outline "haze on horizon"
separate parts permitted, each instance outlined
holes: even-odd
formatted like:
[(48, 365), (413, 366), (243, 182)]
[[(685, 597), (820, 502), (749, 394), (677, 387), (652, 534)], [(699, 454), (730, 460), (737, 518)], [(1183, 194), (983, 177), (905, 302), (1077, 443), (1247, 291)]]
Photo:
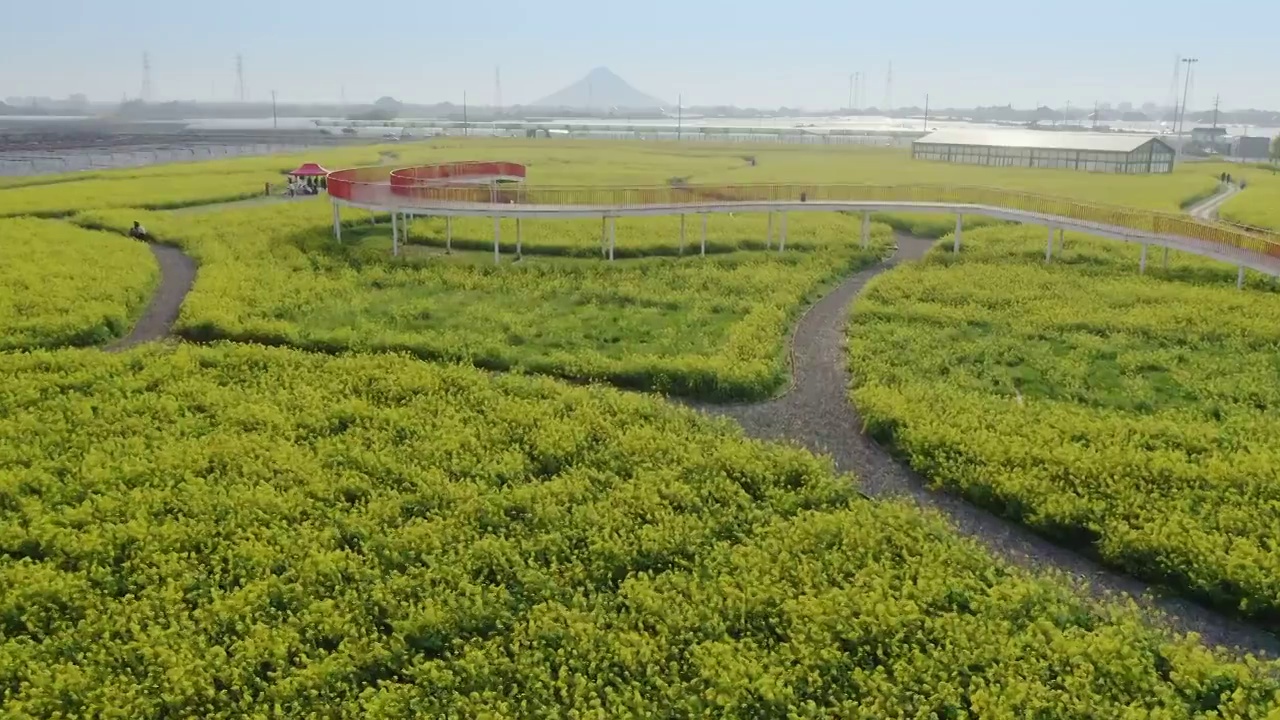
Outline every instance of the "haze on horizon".
[(1188, 105), (1193, 109), (1209, 107), (1220, 92), (1224, 109), (1253, 108), (1280, 109), (1280, 46), (1274, 40), (1280, 8), (1276, 0), (1236, 0), (1227, 9), (1188, 0), (1145, 2), (986, 0), (864, 4), (819, 0), (800, 5), (740, 0), (728, 8), (663, 0), (637, 5), (566, 0), (500, 3), (416, 3), (406, 0), (279, 2), (178, 3), (156, 0), (50, 0), (10, 5), (0, 29), (0, 97), (86, 95), (106, 102), (140, 95), (142, 52), (150, 53), (153, 100), (233, 100), (236, 92), (235, 55), (243, 54), (248, 99), (262, 102), (275, 88), (283, 102), (370, 101), (385, 94), (412, 103), (461, 102), (464, 90), (477, 106), (495, 102), (494, 67), (501, 66), (502, 105), (527, 104), (581, 78), (592, 67), (607, 66), (645, 94), (705, 106), (832, 108), (846, 105), (851, 72), (866, 73), (863, 107), (884, 105), (887, 65), (893, 61), (893, 106), (922, 105), (927, 92), (934, 107), (992, 105), (1086, 107), (1096, 102), (1169, 103), (1175, 54), (1199, 56)]

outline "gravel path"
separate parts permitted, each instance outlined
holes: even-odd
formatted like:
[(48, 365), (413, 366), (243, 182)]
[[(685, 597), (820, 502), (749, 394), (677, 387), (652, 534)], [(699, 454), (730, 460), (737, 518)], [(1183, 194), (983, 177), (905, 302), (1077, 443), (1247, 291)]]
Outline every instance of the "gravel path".
[(898, 251), (892, 259), (854, 275), (813, 306), (798, 323), (792, 340), (793, 386), (785, 396), (755, 405), (692, 405), (708, 413), (736, 418), (750, 436), (772, 440), (791, 440), (812, 451), (832, 457), (838, 470), (856, 474), (868, 495), (909, 497), (921, 506), (942, 512), (961, 533), (977, 539), (995, 554), (1023, 567), (1056, 569), (1086, 583), (1095, 594), (1123, 593), (1162, 613), (1176, 629), (1199, 633), (1208, 644), (1232, 646), (1252, 653), (1280, 654), (1280, 639), (1259, 628), (1181, 598), (1162, 595), (1155, 586), (1108, 568), (1091, 559), (1047, 540), (1023, 526), (970, 504), (949, 492), (929, 489), (923, 479), (861, 431), (863, 420), (847, 397), (849, 384), (844, 333), (848, 305), (870, 279), (900, 262), (920, 258), (934, 241), (898, 235)]
[(165, 338), (170, 334), (171, 327), (176, 320), (182, 303), (194, 282), (197, 267), (194, 260), (177, 248), (151, 243), (150, 248), (159, 265), (161, 276), (159, 285), (142, 316), (128, 335), (107, 347), (107, 351), (120, 351), (144, 343)]

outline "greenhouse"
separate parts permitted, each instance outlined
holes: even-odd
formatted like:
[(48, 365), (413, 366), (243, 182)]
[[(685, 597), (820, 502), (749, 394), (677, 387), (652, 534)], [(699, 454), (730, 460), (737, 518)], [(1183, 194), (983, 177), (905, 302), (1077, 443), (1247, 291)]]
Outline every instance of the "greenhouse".
[(1067, 169), (1094, 172), (1140, 174), (1173, 172), (1176, 152), (1169, 144), (1153, 136), (1134, 134), (991, 129), (987, 130), (939, 130), (914, 141), (912, 154), (914, 159), (1006, 167), (1030, 167)]

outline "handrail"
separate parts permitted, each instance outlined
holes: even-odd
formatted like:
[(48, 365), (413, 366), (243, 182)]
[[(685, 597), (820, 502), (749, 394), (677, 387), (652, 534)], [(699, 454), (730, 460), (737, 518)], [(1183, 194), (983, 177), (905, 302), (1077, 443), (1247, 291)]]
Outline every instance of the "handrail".
[[(657, 186), (560, 186), (476, 184), (489, 173), (494, 177), (524, 177), (524, 167), (513, 163), (450, 163), (446, 164), (393, 170), (382, 168), (382, 180), (373, 180), (365, 167), (330, 174), (327, 188), (333, 197), (357, 203), (364, 200), (423, 207), (454, 205), (535, 205), (574, 209), (631, 209), (655, 206), (695, 207), (715, 204), (763, 202), (903, 202), (985, 206), (1060, 217), (1154, 234), (1177, 236), (1280, 258), (1280, 235), (1273, 233), (1261, 235), (1195, 219), (1190, 216), (1135, 209), (1007, 189), (977, 186), (824, 184), (783, 183), (777, 184), (681, 184)], [(449, 182), (466, 178), (471, 183)]]

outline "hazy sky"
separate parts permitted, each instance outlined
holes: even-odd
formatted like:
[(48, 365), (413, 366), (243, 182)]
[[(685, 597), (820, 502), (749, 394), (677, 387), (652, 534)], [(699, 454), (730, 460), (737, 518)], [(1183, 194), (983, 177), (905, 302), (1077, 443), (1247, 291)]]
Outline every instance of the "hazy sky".
[(1168, 101), (1175, 54), (1199, 56), (1190, 105), (1205, 108), (1221, 92), (1224, 107), (1280, 107), (1280, 0), (1234, 0), (1220, 5), (1197, 0), (882, 0), (877, 2), (745, 0), (537, 1), (337, 0), (184, 2), (177, 0), (5, 0), (0, 22), (0, 96), (85, 94), (109, 101), (141, 92), (141, 52), (149, 51), (156, 99), (231, 99), (235, 91), (234, 55), (243, 53), (250, 99), (265, 100), (274, 87), (282, 100), (333, 100), (368, 101), (387, 94), (409, 102), (461, 101), (464, 89), (476, 105), (494, 101), (494, 66), (501, 66), (504, 105), (531, 102), (577, 79), (594, 66), (608, 66), (640, 90), (671, 102), (682, 92), (686, 103), (835, 108), (847, 102), (849, 73), (865, 71), (867, 104), (883, 104), (887, 64), (894, 62), (893, 104), (921, 104), (927, 91), (935, 106), (1013, 103), (1017, 106)]

